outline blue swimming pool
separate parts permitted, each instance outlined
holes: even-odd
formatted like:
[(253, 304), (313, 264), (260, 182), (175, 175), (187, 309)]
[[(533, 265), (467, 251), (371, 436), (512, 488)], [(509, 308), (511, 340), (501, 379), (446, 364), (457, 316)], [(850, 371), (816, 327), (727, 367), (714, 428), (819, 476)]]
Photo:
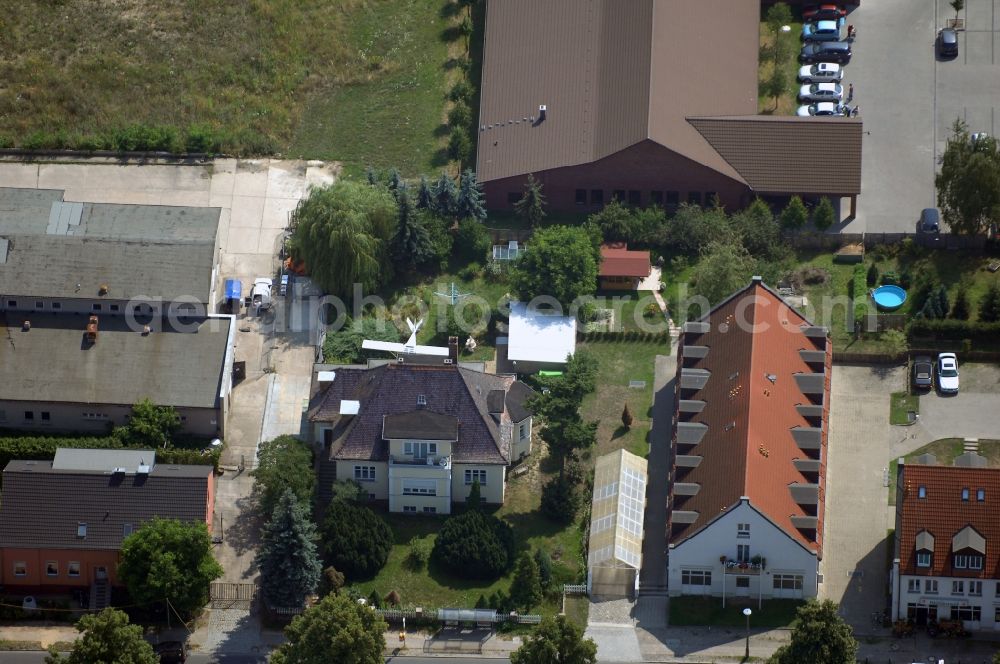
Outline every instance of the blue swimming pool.
[(877, 306), (880, 310), (889, 311), (893, 311), (900, 308), (905, 302), (907, 297), (907, 293), (903, 288), (893, 285), (884, 285), (872, 291), (871, 295)]

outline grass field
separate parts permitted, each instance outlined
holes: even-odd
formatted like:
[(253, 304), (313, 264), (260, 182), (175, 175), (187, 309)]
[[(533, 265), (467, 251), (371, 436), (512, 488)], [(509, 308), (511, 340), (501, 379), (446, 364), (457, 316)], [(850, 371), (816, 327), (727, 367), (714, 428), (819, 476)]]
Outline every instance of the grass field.
[[(748, 605), (746, 599), (742, 602), (730, 600), (724, 608), (721, 599), (717, 598), (690, 596), (681, 596), (670, 598), (670, 626), (710, 625), (714, 626), (743, 628), (746, 624), (746, 618), (741, 611)], [(752, 629), (787, 627), (794, 620), (797, 609), (805, 603), (801, 600), (783, 599), (770, 599), (762, 604), (761, 608), (757, 608), (756, 601), (752, 602), (752, 614), (750, 625)]]
[(26, 2), (3, 14), (0, 45), (6, 56), (0, 64), (0, 141), (7, 145), (50, 147), (101, 145), (101, 139), (135, 125), (163, 127), (177, 135), (181, 145), (190, 127), (201, 127), (220, 137), (223, 150), (247, 154), (279, 152), (290, 156), (345, 160), (349, 172), (367, 165), (396, 166), (409, 175), (439, 167), (443, 138), (435, 133), (443, 118), (448, 45), (442, 36), (454, 20), (442, 0), (249, 0), (245, 2), (162, 0), (155, 2), (103, 3), (90, 0), (62, 0), (58, 3)]
[(902, 425), (909, 424), (908, 412), (912, 412), (919, 413), (919, 396), (905, 392), (898, 392), (891, 395), (890, 404), (890, 424), (897, 425)]

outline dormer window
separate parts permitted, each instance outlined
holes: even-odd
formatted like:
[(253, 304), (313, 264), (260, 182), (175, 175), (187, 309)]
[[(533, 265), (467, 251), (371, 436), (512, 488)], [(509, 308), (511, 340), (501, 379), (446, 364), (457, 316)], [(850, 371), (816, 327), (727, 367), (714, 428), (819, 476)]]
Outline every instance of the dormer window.
[(960, 569), (981, 570), (983, 566), (983, 556), (979, 555), (973, 555), (955, 554), (953, 558), (953, 567), (956, 569)]
[(968, 488), (963, 488), (961, 494), (962, 501), (968, 501), (969, 499), (969, 493), (970, 493)]
[(927, 492), (925, 486), (920, 486), (918, 489), (918, 498), (921, 499), (926, 499)]
[(977, 502), (984, 502), (985, 498), (985, 490), (981, 488), (977, 490)]
[(917, 552), (916, 557), (916, 561), (917, 567), (922, 567), (927, 568), (931, 566), (931, 562), (932, 554), (928, 552)]

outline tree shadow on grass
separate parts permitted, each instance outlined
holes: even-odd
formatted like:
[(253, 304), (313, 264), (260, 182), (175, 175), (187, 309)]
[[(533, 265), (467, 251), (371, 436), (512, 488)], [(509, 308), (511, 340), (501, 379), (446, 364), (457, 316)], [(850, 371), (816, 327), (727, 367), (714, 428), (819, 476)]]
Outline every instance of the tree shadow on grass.
[(461, 9), (461, 5), (457, 2), (444, 2), (439, 13), (440, 17), (447, 18), (458, 15)]
[(451, 26), (441, 31), (440, 36), (441, 41), (448, 43), (454, 42), (462, 38), (462, 33), (459, 26)]
[(515, 535), (519, 543), (524, 544), (532, 537), (552, 537), (572, 526), (572, 520), (565, 522), (555, 522), (544, 516), (539, 510), (529, 512), (509, 514), (504, 516), (504, 520), (511, 524), (514, 529)]
[(611, 440), (615, 440), (624, 436), (631, 430), (623, 426), (618, 426), (614, 431), (611, 436)]
[(440, 123), (433, 131), (434, 136), (439, 138), (447, 135), (451, 132), (451, 127), (445, 123)]
[(431, 160), (431, 165), (437, 168), (446, 166), (451, 162), (446, 149), (440, 147), (434, 154)]
[(461, 590), (480, 589), (484, 591), (490, 588), (497, 580), (496, 578), (492, 579), (476, 579), (464, 578), (456, 575), (439, 564), (432, 561), (428, 564), (427, 572), (428, 576), (439, 585), (454, 590)]

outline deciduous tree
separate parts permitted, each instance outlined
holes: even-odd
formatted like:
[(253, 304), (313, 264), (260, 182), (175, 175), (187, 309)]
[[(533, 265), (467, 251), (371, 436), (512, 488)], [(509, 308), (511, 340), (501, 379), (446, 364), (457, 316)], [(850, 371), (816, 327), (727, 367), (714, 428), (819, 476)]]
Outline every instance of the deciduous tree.
[(210, 583), (221, 576), (224, 571), (212, 555), (212, 543), (205, 523), (153, 518), (123, 540), (117, 574), (127, 588), (132, 599), (141, 604), (168, 601), (180, 613), (188, 615), (207, 604)]
[(262, 541), (255, 560), (261, 572), (261, 588), (264, 599), (272, 606), (283, 607), (301, 607), (307, 597), (316, 591), (320, 579), (321, 565), (317, 548), (317, 532), (309, 514), (310, 504), (300, 500), (290, 488), (286, 488), (274, 510), (273, 514), (262, 530)]
[(845, 623), (837, 611), (837, 605), (828, 599), (821, 602), (812, 600), (798, 609), (796, 617), (793, 623), (790, 643), (779, 648), (769, 660), (770, 664), (800, 664), (805, 661), (814, 664), (855, 664), (858, 644), (854, 638), (852, 628)]
[(63, 655), (51, 648), (45, 660), (46, 664), (156, 664), (159, 660), (150, 644), (143, 637), (143, 627), (130, 624), (129, 617), (125, 612), (109, 607), (96, 614), (88, 614), (81, 617), (74, 627), (82, 634), (74, 641), (71, 653)]
[(299, 203), (292, 215), (295, 229), (290, 241), (293, 255), (304, 262), (312, 279), (322, 288), (329, 293), (341, 296), (352, 296), (354, 283), (358, 283), (366, 290), (373, 290), (390, 279), (392, 275), (389, 245), (396, 228), (397, 214), (396, 200), (385, 187), (374, 187), (347, 180), (340, 180), (330, 186), (311, 188), (309, 195)]
[(266, 517), (274, 512), (283, 494), (290, 490), (297, 500), (308, 506), (312, 504), (316, 480), (313, 465), (313, 454), (309, 445), (294, 436), (284, 435), (272, 440), (263, 442), (259, 447), (257, 468), (251, 472), (255, 479), (254, 489), (257, 499), (259, 513)]
[(356, 602), (347, 596), (330, 594), (295, 618), (285, 630), (286, 641), (271, 655), (271, 664), (327, 664), (334, 662), (341, 664), (383, 664), (385, 643), (384, 634), (388, 627), (384, 620), (370, 608)]
[(712, 307), (729, 295), (748, 284), (755, 271), (756, 263), (743, 246), (737, 244), (720, 242), (708, 246), (702, 255), (701, 259), (692, 272), (691, 280), (693, 294), (704, 296)]
[(511, 273), (512, 285), (522, 299), (528, 301), (537, 296), (553, 296), (567, 312), (578, 297), (594, 293), (596, 289), (599, 260), (599, 251), (595, 249), (586, 231), (579, 227), (553, 226), (538, 230), (533, 234), (530, 250), (518, 258)]
[(140, 401), (133, 405), (128, 424), (115, 429), (115, 436), (128, 443), (153, 447), (163, 447), (170, 443), (175, 434), (181, 429), (180, 417), (174, 408), (169, 406), (157, 406), (148, 398)]
[(392, 321), (369, 317), (365, 317), (359, 320), (354, 320), (347, 318), (339, 330), (332, 330), (327, 333), (323, 346), (324, 361), (328, 363), (344, 363), (351, 364), (364, 362), (369, 356), (374, 356), (362, 348), (362, 344), (365, 339), (395, 342), (400, 342), (400, 334)]
[(553, 618), (545, 618), (542, 622), (517, 650), (511, 653), (510, 658), (511, 664), (552, 664), (557, 662), (561, 664), (595, 664), (597, 660), (597, 647), (592, 639), (584, 639), (582, 630), (567, 619), (565, 615), (559, 615)]
[(941, 163), (941, 168), (935, 180), (939, 205), (945, 220), (954, 233), (967, 234), (978, 234), (984, 232), (992, 222), (1000, 217), (1000, 156), (995, 139), (988, 137), (973, 142), (964, 121), (956, 120), (952, 128), (952, 136), (948, 139)]

